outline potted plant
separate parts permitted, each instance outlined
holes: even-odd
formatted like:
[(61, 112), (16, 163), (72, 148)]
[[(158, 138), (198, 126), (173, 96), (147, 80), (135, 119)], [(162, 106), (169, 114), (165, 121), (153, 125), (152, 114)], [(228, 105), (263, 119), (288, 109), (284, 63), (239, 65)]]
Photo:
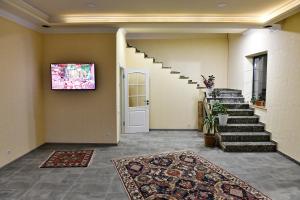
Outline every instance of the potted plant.
[(227, 109), (223, 104), (219, 103), (215, 103), (212, 109), (213, 113), (218, 115), (219, 123), (220, 126), (224, 126), (227, 125), (228, 116), (227, 111)]
[(255, 105), (256, 101), (256, 98), (253, 96), (250, 101), (252, 104), (253, 105)]
[(264, 106), (265, 101), (264, 100), (262, 94), (260, 94), (258, 99), (256, 100), (255, 105), (258, 106)]
[(212, 75), (211, 75), (207, 78), (203, 75), (201, 75), (203, 79), (203, 83), (205, 84), (206, 88), (206, 89), (207, 96), (211, 96), (210, 95), (213, 90), (215, 77)]
[(215, 115), (211, 114), (209, 114), (209, 115), (205, 117), (204, 122), (205, 130), (206, 130), (204, 134), (204, 139), (206, 148), (207, 147), (214, 147), (216, 143), (215, 133), (216, 131), (216, 120)]
[(220, 96), (220, 91), (218, 89), (214, 89), (211, 93), (211, 95), (213, 98), (213, 100), (210, 100), (210, 101), (212, 108), (214, 104), (220, 101), (215, 99), (219, 96)]

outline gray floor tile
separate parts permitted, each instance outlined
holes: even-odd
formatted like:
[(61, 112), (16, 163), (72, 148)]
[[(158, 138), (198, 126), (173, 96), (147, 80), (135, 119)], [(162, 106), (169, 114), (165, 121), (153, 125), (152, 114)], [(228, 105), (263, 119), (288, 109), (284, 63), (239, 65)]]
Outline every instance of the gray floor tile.
[[(300, 200), (300, 166), (294, 163), (277, 153), (226, 153), (217, 148), (208, 148), (204, 147), (202, 136), (198, 132), (192, 131), (153, 131), (149, 133), (131, 134), (122, 134), (121, 141), (118, 146), (111, 146), (88, 144), (47, 144), (11, 163), (0, 170), (0, 200), (46, 200), (117, 200), (128, 199), (127, 194), (113, 165), (110, 159), (132, 156), (172, 151), (187, 150), (192, 150), (201, 156), (207, 159), (239, 177), (270, 197), (274, 200)], [(95, 149), (95, 156), (88, 168), (41, 169), (38, 166), (55, 150), (78, 150), (80, 149)]]

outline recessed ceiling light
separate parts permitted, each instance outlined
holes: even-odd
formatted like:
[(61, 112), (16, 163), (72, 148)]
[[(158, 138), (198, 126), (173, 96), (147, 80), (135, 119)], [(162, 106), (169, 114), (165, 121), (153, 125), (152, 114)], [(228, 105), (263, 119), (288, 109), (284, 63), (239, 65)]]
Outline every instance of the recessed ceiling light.
[(92, 3), (88, 3), (87, 6), (91, 8), (95, 8), (96, 6), (96, 4)]
[(221, 2), (217, 4), (217, 7), (222, 8), (223, 8), (227, 6), (227, 3), (223, 2)]

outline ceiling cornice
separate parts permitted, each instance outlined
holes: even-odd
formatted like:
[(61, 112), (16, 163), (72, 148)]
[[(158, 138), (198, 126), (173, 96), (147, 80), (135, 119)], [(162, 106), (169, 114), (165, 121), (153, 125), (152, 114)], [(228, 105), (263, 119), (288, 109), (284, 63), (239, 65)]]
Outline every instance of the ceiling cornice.
[[(11, 20), (15, 20), (20, 14), (19, 19), (23, 16), (29, 16), (22, 21), (28, 20), (27, 24), (30, 22), (39, 26), (43, 24), (55, 27), (59, 30), (69, 32), (65, 29), (71, 28), (70, 25), (84, 25), (87, 29), (92, 28), (86, 25), (105, 24), (111, 24), (148, 23), (213, 23), (236, 24), (243, 24), (264, 26), (263, 25), (275, 23), (293, 14), (300, 9), (300, 0), (291, 0), (284, 4), (278, 6), (272, 11), (261, 16), (254, 17), (234, 16), (214, 16), (192, 15), (171, 15), (167, 14), (139, 15), (120, 15), (116, 14), (96, 15), (74, 15), (54, 16), (50, 16), (45, 13), (22, 0), (0, 0), (0, 5), (6, 5), (2, 8), (2, 12), (6, 12), (17, 17), (10, 17)], [(65, 26), (65, 28), (59, 28), (59, 26)], [(15, 22), (20, 23), (20, 19)], [(48, 30), (41, 29), (45, 32)], [(78, 31), (81, 32), (82, 28)]]
[(290, 16), (294, 14), (295, 14), (295, 12), (299, 10), (300, 6), (300, 0), (293, 0), (286, 2), (286, 3), (279, 6), (269, 13), (266, 14), (262, 16), (260, 20), (265, 24), (270, 23), (275, 23), (282, 20), (282, 19)]
[(45, 13), (41, 11), (36, 8), (35, 8), (29, 4), (23, 1), (17, 0), (2, 0), (3, 2), (4, 3), (10, 6), (11, 6), (11, 8), (15, 9), (28, 15), (38, 21), (39, 21), (44, 24), (49, 24), (49, 21), (50, 17)]
[(34, 30), (40, 32), (41, 32), (40, 26), (37, 25), (23, 18), (17, 16), (5, 10), (0, 8), (0, 16), (4, 18), (14, 22), (29, 29)]

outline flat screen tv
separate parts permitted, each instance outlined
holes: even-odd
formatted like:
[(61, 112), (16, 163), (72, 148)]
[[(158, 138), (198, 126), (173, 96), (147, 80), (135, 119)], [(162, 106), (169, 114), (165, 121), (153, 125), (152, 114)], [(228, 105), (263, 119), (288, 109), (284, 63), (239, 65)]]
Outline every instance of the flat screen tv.
[(70, 63), (66, 64), (51, 64), (51, 79), (52, 83), (51, 86), (52, 90), (95, 90), (96, 87), (95, 82), (95, 69), (94, 64), (81, 64)]

